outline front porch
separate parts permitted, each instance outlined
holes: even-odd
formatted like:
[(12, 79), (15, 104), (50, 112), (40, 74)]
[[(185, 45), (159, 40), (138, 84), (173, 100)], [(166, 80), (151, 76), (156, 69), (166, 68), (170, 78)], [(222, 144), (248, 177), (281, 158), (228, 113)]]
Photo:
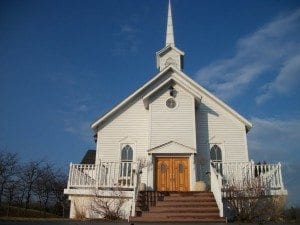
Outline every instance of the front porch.
[(273, 164), (256, 164), (252, 161), (248, 162), (233, 162), (229, 163), (215, 162), (211, 162), (210, 166), (211, 190), (215, 197), (218, 207), (220, 211), (220, 216), (223, 217), (224, 215), (224, 209), (223, 205), (224, 199), (232, 197), (233, 191), (231, 190), (247, 191), (245, 190), (253, 189), (255, 185), (264, 196), (273, 195), (287, 195), (287, 191), (284, 186), (282, 178), (281, 163)]
[(95, 201), (95, 198), (112, 199), (123, 199), (125, 203), (123, 207), (123, 217), (128, 218), (130, 213), (131, 216), (135, 216), (135, 210), (134, 210), (138, 191), (139, 177), (139, 173), (140, 167), (138, 162), (102, 162), (99, 164), (70, 164), (68, 182), (67, 188), (64, 190), (64, 194), (68, 195), (71, 202), (70, 213), (70, 218), (76, 218), (77, 211), (84, 211), (84, 217), (91, 218), (95, 218), (95, 216), (90, 208), (91, 202)]
[[(127, 218), (136, 216), (136, 204), (139, 192), (140, 180), (141, 173), (139, 163), (137, 162), (102, 162), (99, 164), (70, 164), (68, 185), (64, 192), (68, 195), (71, 201), (77, 196), (86, 197), (88, 198), (95, 195), (95, 191), (100, 192), (102, 197), (108, 197), (112, 198), (120, 197), (120, 195), (116, 196), (115, 192), (122, 193), (121, 197), (127, 199), (128, 203), (125, 209)], [(210, 189), (217, 205), (220, 217), (224, 217), (223, 208), (224, 198), (228, 197), (229, 190), (232, 186), (236, 186), (242, 189), (252, 182), (259, 182), (263, 187), (265, 195), (287, 195), (287, 191), (284, 187), (282, 179), (281, 164), (256, 164), (252, 161), (248, 162), (233, 162), (229, 163), (213, 162), (210, 163)], [(72, 203), (71, 210), (72, 212)]]

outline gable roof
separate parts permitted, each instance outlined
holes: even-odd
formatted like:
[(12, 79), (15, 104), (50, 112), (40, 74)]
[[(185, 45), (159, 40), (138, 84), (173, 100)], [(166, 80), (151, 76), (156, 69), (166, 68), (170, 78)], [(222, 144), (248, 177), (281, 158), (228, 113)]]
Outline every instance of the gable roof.
[(184, 55), (185, 53), (177, 48), (177, 47), (169, 45), (166, 46), (160, 50), (156, 52), (156, 55), (161, 55), (167, 51), (168, 51), (173, 49), (181, 55)]
[(196, 153), (196, 149), (185, 145), (178, 142), (172, 140), (155, 147), (152, 148), (148, 150), (148, 154), (159, 154), (157, 153), (164, 154), (170, 153), (181, 154), (192, 154)]
[(96, 152), (96, 150), (88, 150), (81, 161), (80, 165), (81, 164), (95, 164)]
[(146, 109), (148, 109), (149, 104), (149, 100), (151, 97), (153, 95), (159, 91), (161, 89), (166, 86), (176, 84), (180, 86), (184, 89), (189, 93), (199, 102), (201, 101), (201, 99), (198, 94), (191, 89), (185, 87), (184, 83), (175, 77), (171, 77), (162, 82), (161, 84), (154, 88), (154, 89), (144, 96), (143, 97), (143, 101)]
[(122, 101), (113, 107), (112, 109), (101, 116), (93, 123), (91, 124), (91, 128), (96, 129), (98, 125), (116, 112), (138, 95), (141, 92), (149, 86), (153, 84), (156, 80), (164, 74), (166, 74), (171, 68), (170, 66), (161, 71), (151, 79), (138, 89)]
[(178, 70), (171, 65), (160, 72), (136, 91), (114, 107), (108, 112), (95, 121), (91, 126), (95, 131), (98, 125), (103, 122), (131, 101), (136, 97), (144, 90), (155, 83), (160, 77), (165, 75), (170, 71), (174, 71), (177, 76), (172, 75), (172, 79), (176, 81), (187, 88), (191, 88), (194, 92), (196, 96), (198, 96), (201, 100), (203, 94), (215, 102), (245, 125), (247, 131), (252, 128), (252, 124), (246, 119), (229, 106), (214, 95), (193, 80), (184, 73), (182, 71)]

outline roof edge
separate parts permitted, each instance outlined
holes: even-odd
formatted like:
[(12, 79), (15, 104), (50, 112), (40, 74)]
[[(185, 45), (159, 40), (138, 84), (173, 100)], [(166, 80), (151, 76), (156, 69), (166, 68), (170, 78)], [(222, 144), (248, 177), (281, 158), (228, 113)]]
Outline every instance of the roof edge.
[(163, 74), (172, 69), (174, 70), (175, 69), (171, 66), (169, 66), (165, 68), (165, 69), (161, 71), (151, 79), (148, 81), (134, 92), (122, 101), (115, 105), (112, 109), (105, 113), (97, 119), (96, 120), (96, 121), (91, 124), (90, 127), (95, 130), (99, 124), (100, 123), (102, 122), (108, 117), (120, 108), (125, 104), (129, 102), (132, 98), (138, 94), (144, 89), (152, 83), (157, 79)]
[(232, 108), (223, 101), (213, 94), (211, 93), (203, 87), (181, 71), (180, 71), (175, 68), (173, 68), (176, 72), (183, 76), (183, 78), (184, 78), (193, 85), (197, 87), (209, 97), (211, 98), (223, 107), (229, 112), (236, 116), (241, 122), (245, 124), (245, 125), (249, 130), (253, 127), (252, 123), (245, 118)]
[(111, 115), (121, 108), (123, 105), (127, 104), (130, 100), (138, 94), (162, 75), (166, 73), (167, 71), (172, 70), (178, 74), (182, 76), (183, 80), (184, 79), (196, 88), (200, 89), (205, 95), (213, 100), (227, 111), (232, 114), (241, 122), (245, 125), (247, 133), (253, 126), (252, 123), (242, 116), (232, 108), (228, 105), (203, 87), (188, 76), (183, 72), (175, 68), (170, 65), (160, 72), (147, 82), (130, 95), (122, 101), (116, 105), (109, 111), (98, 118), (95, 122), (91, 124), (91, 128), (95, 130), (99, 124), (109, 117)]

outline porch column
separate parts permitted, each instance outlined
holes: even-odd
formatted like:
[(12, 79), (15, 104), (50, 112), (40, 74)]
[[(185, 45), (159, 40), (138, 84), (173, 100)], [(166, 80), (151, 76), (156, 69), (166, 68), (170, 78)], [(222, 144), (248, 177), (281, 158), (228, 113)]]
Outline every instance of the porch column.
[(190, 191), (194, 191), (195, 190), (196, 174), (196, 170), (195, 159), (194, 154), (191, 154), (190, 159), (190, 179), (189, 177), (190, 181)]

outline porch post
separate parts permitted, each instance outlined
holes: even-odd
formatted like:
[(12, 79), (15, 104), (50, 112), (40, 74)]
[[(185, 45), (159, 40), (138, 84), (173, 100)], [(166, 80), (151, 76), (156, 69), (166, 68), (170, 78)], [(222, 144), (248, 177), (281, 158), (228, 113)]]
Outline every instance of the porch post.
[(279, 177), (281, 190), (285, 189), (284, 188), (282, 180), (281, 164), (280, 162), (278, 163)]
[(252, 180), (255, 176), (255, 165), (253, 160), (251, 160), (251, 175), (250, 179)]
[(72, 167), (72, 161), (69, 166), (69, 174), (68, 178), (67, 189), (69, 189), (71, 181), (71, 177), (72, 171), (71, 173)]
[(195, 178), (196, 172), (195, 157), (194, 154), (191, 154), (190, 159), (190, 178), (189, 176), (190, 182), (190, 191), (194, 191), (195, 189), (195, 180), (196, 182)]

